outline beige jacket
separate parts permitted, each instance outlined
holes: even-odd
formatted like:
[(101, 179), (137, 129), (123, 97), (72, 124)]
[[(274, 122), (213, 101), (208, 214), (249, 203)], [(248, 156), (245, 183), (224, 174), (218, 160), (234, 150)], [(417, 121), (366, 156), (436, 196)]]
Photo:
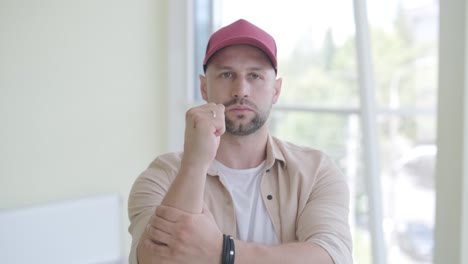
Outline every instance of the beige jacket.
[[(336, 264), (352, 264), (352, 242), (348, 220), (349, 208), (349, 193), (346, 181), (342, 174), (330, 158), (319, 151), (285, 142), (273, 137), (269, 137), (267, 148), (266, 169), (261, 182), (261, 193), (278, 237), (282, 243), (298, 241), (305, 241), (318, 244), (328, 252)], [(156, 208), (162, 201), (172, 181), (177, 175), (183, 153), (170, 153), (158, 157), (136, 180), (129, 195), (128, 210), (130, 221), (129, 231), (133, 239), (129, 260), (130, 264), (137, 264), (136, 249), (139, 239)], [(236, 217), (232, 199), (214, 166), (211, 166), (208, 172), (205, 190), (205, 202), (212, 213), (221, 231), (236, 237)]]

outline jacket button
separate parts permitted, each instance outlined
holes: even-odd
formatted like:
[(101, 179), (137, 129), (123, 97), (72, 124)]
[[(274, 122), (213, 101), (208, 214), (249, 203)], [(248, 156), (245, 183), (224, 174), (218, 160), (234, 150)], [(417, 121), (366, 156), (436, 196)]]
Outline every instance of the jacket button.
[(273, 198), (273, 196), (272, 195), (268, 195), (267, 198), (268, 200), (272, 200)]
[(270, 171), (270, 169), (267, 169), (266, 172), (269, 173)]

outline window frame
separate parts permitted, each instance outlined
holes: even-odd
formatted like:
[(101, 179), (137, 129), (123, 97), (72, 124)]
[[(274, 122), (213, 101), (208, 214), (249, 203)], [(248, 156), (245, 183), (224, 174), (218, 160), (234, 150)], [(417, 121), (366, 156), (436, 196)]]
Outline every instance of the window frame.
[[(304, 112), (333, 114), (346, 116), (355, 115), (359, 116), (361, 121), (361, 132), (363, 136), (363, 150), (365, 169), (366, 192), (369, 198), (369, 214), (373, 264), (386, 264), (386, 246), (383, 232), (382, 199), (382, 194), (380, 178), (381, 174), (377, 125), (377, 118), (382, 115), (408, 116), (427, 115), (435, 116), (437, 110), (422, 108), (377, 108), (375, 95), (373, 70), (367, 13), (366, 0), (353, 0), (356, 32), (356, 42), (360, 100), (360, 105), (356, 107), (318, 107), (301, 105), (279, 104), (275, 106), (274, 111), (300, 111)], [(185, 112), (189, 107), (201, 103), (195, 99), (196, 85), (193, 81), (195, 77), (194, 62), (195, 52), (193, 45), (195, 34), (194, 26), (193, 1), (176, 0), (168, 2), (168, 102), (168, 136), (167, 147), (169, 151), (179, 151), (183, 149), (183, 142), (185, 126)], [(219, 4), (217, 0), (207, 0), (211, 1), (212, 15)], [(218, 20), (214, 17), (212, 32), (218, 25)]]

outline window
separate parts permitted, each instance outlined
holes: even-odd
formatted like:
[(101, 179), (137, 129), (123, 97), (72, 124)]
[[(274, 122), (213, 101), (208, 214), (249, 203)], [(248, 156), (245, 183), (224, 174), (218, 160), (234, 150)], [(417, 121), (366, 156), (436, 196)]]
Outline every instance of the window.
[[(352, 197), (350, 221), (352, 226), (354, 245), (354, 257), (357, 264), (382, 263), (407, 264), (432, 262), (435, 199), (434, 174), (436, 127), (435, 109), (437, 102), (437, 44), (438, 4), (435, 0), (379, 1), (374, 0), (349, 2), (334, 0), (323, 2), (294, 0), (283, 1), (241, 0), (196, 0), (188, 9), (194, 24), (186, 23), (193, 38), (193, 58), (196, 68), (195, 76), (202, 73), (201, 64), (207, 39), (211, 32), (240, 18), (244, 18), (258, 25), (275, 37), (278, 46), (279, 74), (283, 79), (283, 88), (279, 103), (274, 106), (270, 121), (271, 133), (285, 140), (323, 150), (334, 158), (348, 177)], [(187, 94), (198, 94), (198, 78), (193, 78), (191, 89)], [(191, 96), (183, 107), (200, 103), (200, 97)], [(369, 32), (368, 39), (358, 33)], [(370, 140), (369, 135), (375, 135), (375, 141)], [(371, 59), (366, 66), (366, 55)], [(377, 221), (376, 226), (372, 226), (372, 221)], [(369, 122), (369, 118), (374, 119), (375, 123)], [(368, 168), (375, 165), (374, 170)]]

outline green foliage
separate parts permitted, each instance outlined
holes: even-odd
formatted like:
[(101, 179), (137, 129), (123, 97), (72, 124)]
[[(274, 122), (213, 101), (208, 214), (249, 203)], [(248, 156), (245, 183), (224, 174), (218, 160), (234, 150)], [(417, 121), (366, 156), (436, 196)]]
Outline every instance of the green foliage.
[(302, 105), (341, 106), (348, 104), (356, 106), (358, 102), (355, 64), (355, 60), (349, 46), (339, 47), (335, 47), (332, 36), (332, 32), (330, 30), (325, 37), (324, 44), (320, 50), (305, 49), (303, 44), (299, 46), (287, 60), (281, 62), (284, 70), (283, 74), (285, 82), (285, 89), (282, 95), (282, 99), (286, 103), (292, 103)]
[(338, 160), (346, 156), (343, 147), (346, 143), (347, 135), (346, 129), (348, 120), (346, 116), (339, 116), (331, 114), (313, 114), (304, 112), (290, 113), (275, 112), (272, 117), (274, 125), (272, 128), (272, 133), (281, 138), (295, 143), (300, 145), (313, 146), (313, 147), (324, 151)]
[[(281, 103), (288, 105), (334, 107), (359, 107), (359, 91), (355, 37), (351, 36), (339, 45), (335, 43), (332, 29), (328, 29), (325, 34), (321, 45), (315, 46), (316, 40), (311, 39), (311, 35), (307, 34), (300, 38), (291, 56), (281, 62), (282, 75), (284, 79)], [(435, 46), (420, 41), (416, 41), (405, 10), (399, 6), (393, 28), (371, 28), (371, 53), (373, 60), (373, 72), (376, 98), (379, 108), (400, 107), (435, 106), (436, 70), (433, 63), (428, 66), (420, 65), (421, 58), (433, 57)], [(300, 113), (291, 113), (286, 120), (274, 127), (276, 132), (285, 135), (297, 142), (303, 142), (314, 145), (331, 146), (345, 143), (340, 139), (345, 135), (336, 133), (345, 129), (346, 121), (337, 122), (338, 118), (320, 114), (315, 117), (311, 117)], [(415, 121), (412, 117), (401, 119), (404, 124), (400, 132), (410, 138), (415, 138), (417, 134)], [(384, 128), (383, 140), (389, 137)]]

